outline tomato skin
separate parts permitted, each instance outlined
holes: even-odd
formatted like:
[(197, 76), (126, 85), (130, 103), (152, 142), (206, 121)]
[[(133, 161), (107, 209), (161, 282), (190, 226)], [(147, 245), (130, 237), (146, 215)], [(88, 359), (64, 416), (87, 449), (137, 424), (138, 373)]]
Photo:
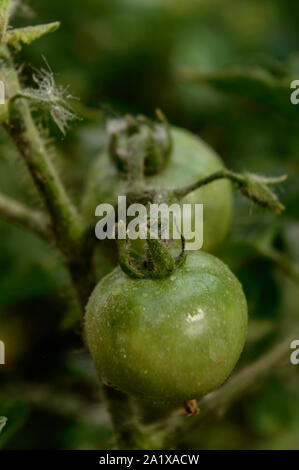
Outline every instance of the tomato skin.
[[(198, 137), (183, 129), (172, 127), (171, 133), (173, 144), (173, 148), (169, 163), (159, 174), (145, 177), (146, 188), (165, 189), (176, 189), (191, 184), (204, 177), (223, 168), (223, 164), (219, 156), (206, 144)], [(204, 232), (204, 241), (202, 249), (212, 253), (223, 240), (227, 233), (230, 225), (232, 212), (232, 194), (230, 181), (224, 180), (218, 180), (193, 192), (184, 198), (180, 203), (204, 203), (204, 222), (203, 226)], [(86, 195), (83, 202), (83, 209), (86, 216), (91, 220), (95, 220), (95, 208), (102, 203), (109, 203), (115, 206), (117, 202), (117, 196), (126, 194), (128, 190), (125, 177), (117, 169), (107, 152), (103, 152), (97, 161), (90, 176)]]
[(200, 251), (189, 253), (185, 264), (177, 270), (172, 277), (160, 280), (138, 280), (130, 278), (117, 267), (99, 283), (92, 294), (87, 307), (85, 322), (86, 340), (102, 380), (125, 392), (153, 402), (179, 404), (186, 400), (200, 397), (222, 384), (232, 371), (239, 357), (244, 345), (247, 327), (247, 304), (241, 285), (225, 264), (212, 255)]

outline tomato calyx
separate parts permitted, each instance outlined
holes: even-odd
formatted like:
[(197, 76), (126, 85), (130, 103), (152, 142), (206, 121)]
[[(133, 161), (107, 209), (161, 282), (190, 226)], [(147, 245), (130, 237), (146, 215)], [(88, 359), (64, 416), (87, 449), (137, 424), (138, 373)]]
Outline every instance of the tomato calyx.
[(143, 116), (135, 116), (127, 115), (122, 118), (110, 120), (108, 123), (109, 145), (109, 154), (119, 171), (132, 179), (136, 178), (142, 178), (146, 175), (154, 175), (160, 173), (167, 164), (171, 155), (172, 147), (172, 140), (170, 132), (170, 127), (164, 115), (159, 110), (156, 112), (158, 121), (153, 121)]
[[(123, 239), (118, 238), (117, 242), (119, 257), (119, 264), (122, 270), (128, 275), (133, 278), (140, 279), (161, 279), (169, 277), (178, 268), (183, 265), (186, 259), (185, 246), (185, 240), (183, 235), (181, 233), (181, 242), (182, 246), (181, 251), (178, 256), (175, 257), (171, 254), (167, 245), (171, 242), (170, 240), (165, 243), (160, 239), (151, 238), (151, 231), (147, 228), (147, 239), (146, 237), (147, 248), (145, 256), (141, 255), (132, 249), (130, 247), (127, 237)], [(117, 230), (123, 229), (120, 222), (118, 225)]]

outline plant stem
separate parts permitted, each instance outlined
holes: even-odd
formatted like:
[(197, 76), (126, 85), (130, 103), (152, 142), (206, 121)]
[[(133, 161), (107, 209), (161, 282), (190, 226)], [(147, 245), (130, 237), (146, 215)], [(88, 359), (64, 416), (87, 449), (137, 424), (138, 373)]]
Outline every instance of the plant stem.
[(279, 214), (285, 209), (284, 205), (280, 203), (280, 202), (276, 195), (268, 186), (271, 185), (283, 182), (287, 178), (286, 174), (276, 178), (268, 178), (258, 175), (248, 173), (240, 174), (235, 173), (225, 168), (222, 169), (186, 187), (171, 191), (170, 194), (180, 200), (185, 196), (201, 187), (219, 179), (230, 179), (243, 194), (246, 197), (253, 202), (259, 205)]
[(200, 188), (201, 187), (219, 179), (229, 179), (239, 185), (243, 185), (243, 181), (240, 176), (229, 170), (225, 169), (216, 172), (200, 180), (195, 183), (179, 189), (173, 191), (173, 195), (178, 199), (181, 199), (190, 193)]
[(295, 283), (299, 284), (299, 268), (283, 253), (274, 248), (266, 246), (258, 245), (254, 245), (255, 249), (262, 255), (266, 258), (275, 262), (285, 273), (288, 277), (292, 279)]
[(142, 449), (142, 446), (138, 445), (143, 441), (143, 435), (139, 428), (138, 424), (135, 420), (131, 401), (128, 396), (127, 396), (122, 393), (104, 385), (102, 389), (109, 413), (114, 431), (115, 437), (117, 442), (118, 450), (131, 450)]
[[(73, 248), (73, 244), (80, 240), (84, 230), (81, 218), (68, 196), (57, 172), (48, 154), (46, 146), (36, 126), (31, 114), (29, 106), (22, 98), (11, 105), (12, 110), (10, 122), (5, 124), (6, 129), (12, 138), (24, 160), (41, 196), (45, 203), (53, 221), (55, 233), (60, 246), (64, 252)], [(17, 73), (14, 68), (7, 48), (2, 47), (2, 56), (4, 56), (5, 64), (10, 72), (9, 76), (12, 83), (7, 84), (8, 87), (17, 90), (17, 94), (22, 94)]]
[[(24, 160), (50, 216), (56, 244), (62, 253), (70, 272), (71, 278), (79, 297), (79, 302), (84, 314), (84, 307), (95, 284), (95, 280), (92, 271), (92, 253), (86, 232), (85, 224), (70, 199), (48, 153), (47, 148), (33, 119), (28, 103), (23, 98), (12, 102), (10, 106), (10, 121), (5, 123), (4, 127), (10, 135)], [(18, 75), (13, 65), (9, 52), (6, 47), (1, 47), (1, 54), (4, 62), (5, 74), (8, 78), (7, 87), (9, 96), (22, 95)]]
[(7, 28), (8, 23), (9, 9), (10, 0), (0, 0), (0, 42), (3, 42)]
[(10, 222), (14, 223), (27, 230), (37, 235), (42, 239), (48, 242), (51, 242), (53, 238), (53, 234), (51, 226), (50, 219), (45, 215), (41, 212), (33, 209), (11, 198), (4, 195), (0, 194), (0, 216), (4, 219)]
[(64, 243), (63, 237), (65, 237), (66, 246), (71, 240), (78, 239), (82, 234), (82, 227), (77, 213), (74, 207), (70, 201), (63, 187), (54, 167), (48, 156), (43, 142), (35, 126), (27, 105), (26, 106), (21, 100), (18, 104), (18, 112), (22, 119), (14, 119), (12, 124), (6, 127), (24, 159), (37, 187), (45, 202), (55, 225), (55, 230), (60, 243)]

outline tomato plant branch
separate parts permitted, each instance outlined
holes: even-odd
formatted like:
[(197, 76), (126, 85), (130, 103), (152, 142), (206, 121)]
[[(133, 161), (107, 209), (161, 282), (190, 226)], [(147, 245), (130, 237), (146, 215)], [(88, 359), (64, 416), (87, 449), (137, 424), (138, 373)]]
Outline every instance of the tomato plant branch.
[[(5, 127), (10, 135), (23, 158), (42, 197), (45, 202), (54, 224), (57, 230), (61, 232), (59, 236), (66, 238), (66, 241), (71, 242), (82, 237), (83, 229), (83, 225), (79, 215), (76, 209), (69, 198), (57, 172), (48, 154), (47, 148), (33, 119), (29, 106), (24, 100), (20, 99), (12, 104), (12, 108), (9, 122), (5, 122)], [(9, 69), (9, 76), (11, 84), (7, 82), (8, 92), (10, 88), (19, 90), (18, 93), (22, 94), (17, 72), (14, 67), (7, 48), (2, 47), (2, 54), (4, 57), (6, 68)]]
[(0, 217), (21, 227), (37, 235), (42, 239), (48, 242), (51, 242), (53, 238), (53, 234), (50, 221), (47, 216), (40, 211), (31, 208), (7, 196), (0, 194)]
[(118, 449), (125, 450), (131, 450), (144, 449), (145, 447), (146, 437), (141, 430), (135, 418), (135, 413), (132, 407), (132, 403), (129, 397), (111, 387), (103, 386), (103, 392), (104, 396), (110, 416), (115, 437), (118, 445)]
[(0, 0), (0, 41), (1, 43), (4, 39), (6, 33), (8, 22), (8, 12), (10, 4), (10, 0)]
[(27, 105), (20, 101), (18, 104), (18, 117), (13, 119), (11, 123), (5, 127), (11, 136), (24, 159), (36, 185), (46, 205), (55, 225), (60, 243), (64, 237), (69, 242), (81, 238), (83, 229), (80, 219), (74, 207), (70, 201), (51, 161), (48, 156), (43, 142), (35, 125)]
[[(91, 265), (91, 252), (84, 222), (70, 199), (51, 159), (46, 145), (35, 123), (28, 103), (23, 98), (12, 102), (10, 107), (9, 120), (4, 122), (4, 126), (18, 149), (20, 154), (24, 160), (48, 212), (50, 217), (56, 244), (62, 253), (70, 272), (72, 281), (79, 295), (79, 301), (82, 308), (82, 312), (92, 289), (96, 283), (93, 277)], [(9, 97), (22, 92), (18, 76), (7, 48), (2, 46), (1, 53), (6, 79), (6, 83)]]
[(292, 279), (295, 283), (299, 284), (299, 268), (283, 253), (272, 247), (265, 246), (259, 245), (255, 245), (255, 248), (260, 254), (276, 263), (287, 276)]
[(174, 195), (180, 200), (181, 199), (190, 193), (200, 188), (217, 180), (222, 179), (228, 179), (240, 185), (241, 181), (239, 177), (235, 174), (229, 170), (223, 169), (211, 174), (192, 184), (182, 188), (180, 188), (174, 191)]
[(171, 192), (173, 196), (180, 200), (181, 199), (190, 193), (208, 184), (220, 179), (227, 179), (233, 182), (238, 189), (249, 199), (255, 203), (267, 208), (277, 213), (281, 213), (284, 209), (284, 206), (282, 205), (273, 191), (269, 189), (269, 185), (276, 184), (282, 182), (286, 179), (285, 175), (275, 178), (269, 178), (249, 173), (239, 174), (224, 168), (188, 186), (175, 190)]

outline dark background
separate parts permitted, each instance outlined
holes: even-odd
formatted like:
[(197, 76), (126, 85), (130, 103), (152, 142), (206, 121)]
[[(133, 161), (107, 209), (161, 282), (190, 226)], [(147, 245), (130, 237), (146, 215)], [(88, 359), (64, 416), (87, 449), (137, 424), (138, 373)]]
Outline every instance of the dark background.
[[(81, 116), (64, 139), (49, 121), (50, 135), (58, 144), (57, 164), (73, 197), (79, 202), (82, 197), (86, 175), (101, 146), (103, 121), (107, 115), (129, 112), (153, 116), (156, 107), (162, 108), (171, 123), (193, 130), (214, 147), (228, 166), (238, 171), (248, 170), (268, 175), (289, 174), (289, 180), (279, 188), (279, 196), (288, 209), (279, 217), (266, 213), (236, 195), (235, 212), (232, 230), (218, 255), (226, 261), (242, 282), (248, 300), (250, 320), (248, 341), (238, 368), (262, 355), (269, 346), (298, 323), (299, 290), (297, 285), (283, 273), (277, 264), (257, 250), (258, 243), (262, 240), (284, 253), (292, 264), (299, 264), (299, 156), (298, 117), (294, 109), (275, 107), (276, 96), (264, 103), (264, 95), (256, 97), (254, 85), (241, 86), (237, 96), (234, 85), (224, 92), (206, 84), (192, 84), (184, 82), (181, 72), (184, 67), (191, 67), (202, 73), (229, 72), (238, 66), (247, 73), (258, 68), (276, 79), (288, 77), (299, 78), (299, 11), (297, 2), (289, 0), (117, 0), (37, 0), (25, 3), (30, 7), (14, 17), (13, 26), (21, 26), (60, 20), (62, 26), (57, 32), (23, 48), (16, 61), (23, 65), (24, 82), (31, 85), (32, 69), (45, 67), (44, 55), (59, 83), (69, 87), (72, 94), (80, 98), (78, 112)], [(0, 221), (0, 339), (6, 343), (7, 364), (0, 367), (0, 415), (8, 416), (8, 424), (0, 436), (0, 449), (105, 449), (113, 446), (110, 422), (100, 399), (95, 373), (88, 355), (82, 346), (77, 311), (70, 299), (67, 275), (57, 255), (35, 237)], [(199, 449), (280, 449), (299, 448), (299, 366), (290, 366), (275, 372), (264, 384), (237, 401), (222, 419), (206, 420), (198, 424), (198, 431), (187, 437), (182, 434), (180, 447)], [(37, 199), (26, 170), (2, 130), (0, 136), (0, 191), (35, 204)]]

